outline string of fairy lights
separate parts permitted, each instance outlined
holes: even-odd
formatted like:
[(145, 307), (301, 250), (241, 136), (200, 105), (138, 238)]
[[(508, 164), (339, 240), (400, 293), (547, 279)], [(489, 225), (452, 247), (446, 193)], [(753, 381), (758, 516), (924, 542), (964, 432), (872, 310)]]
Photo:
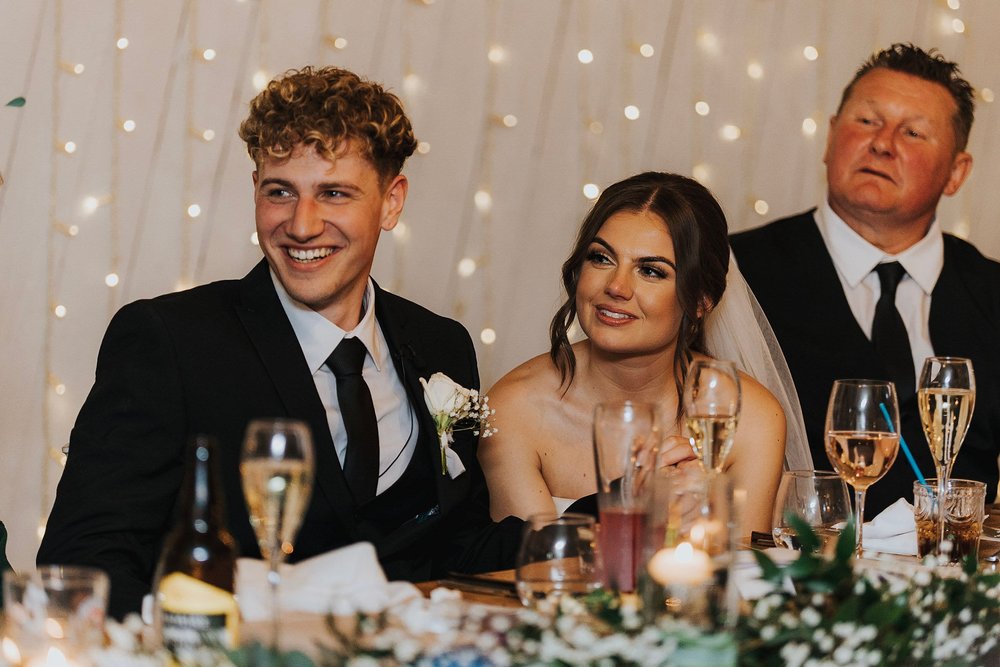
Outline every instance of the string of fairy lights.
[[(89, 63), (65, 59), (67, 0), (48, 0), (39, 22), (49, 13), (52, 42), (50, 131), (53, 143), (48, 182), (44, 340), (43, 349), (44, 394), (41, 398), (41, 431), (44, 442), (39, 503), (39, 537), (51, 502), (68, 434), (59, 428), (53, 412), (66, 413), (67, 393), (79, 401), (87, 387), (67, 388), (54, 354), (57, 330), (78, 308), (63, 295), (65, 261), (81, 231), (81, 223), (103, 210), (107, 220), (106, 270), (94, 290), (106, 290), (108, 316), (128, 293), (127, 280), (137, 272), (136, 257), (152, 198), (154, 170), (161, 168), (160, 151), (170, 141), (180, 144), (183, 196), (176, 212), (178, 248), (177, 290), (196, 284), (205, 260), (204, 234), (215, 221), (216, 200), (226, 158), (237, 142), (206, 152), (225, 132), (234, 135), (235, 128), (205, 122), (204, 109), (220, 100), (198, 95), (200, 77), (212, 77), (220, 46), (200, 39), (200, 0), (176, 0), (181, 12), (173, 53), (188, 56), (171, 59), (162, 104), (151, 117), (141, 117), (129, 110), (139, 82), (125, 79), (126, 61), (140, 36), (126, 34), (126, 15), (142, 11), (141, 2), (110, 0), (113, 36), (87, 57), (110, 60), (110, 104), (94, 106), (95, 113), (109, 114), (100, 124), (110, 143), (106, 185), (81, 193), (66, 175), (66, 159), (86, 157), (86, 138), (62, 133), (67, 115), (66, 82), (72, 77), (95, 76)], [(549, 51), (545, 55), (546, 81), (557, 74), (575, 79), (580, 121), (573, 136), (579, 157), (581, 206), (589, 206), (601, 193), (601, 164), (611, 136), (628, 138), (612, 146), (623, 169), (649, 161), (662, 126), (637, 122), (654, 117), (671, 84), (670, 61), (680, 44), (697, 48), (689, 113), (693, 132), (691, 176), (709, 185), (716, 176), (706, 149), (713, 142), (732, 143), (746, 138), (761, 121), (762, 104), (748, 105), (742, 120), (716, 117), (716, 101), (702, 85), (705, 66), (722, 58), (724, 39), (706, 22), (700, 22), (693, 36), (680, 33), (682, 11), (699, 11), (699, 3), (670, 2), (670, 21), (652, 31), (632, 4), (623, 3), (618, 49), (628, 54), (603, 52), (593, 36), (604, 28), (595, 23), (593, 3), (561, 2)], [(489, 0), (484, 10), (484, 42), (468, 57), (486, 59), (485, 114), (481, 121), (447, 288), (453, 316), (466, 317), (470, 300), (475, 301), (477, 322), (467, 323), (486, 352), (503, 336), (495, 295), (496, 238), (506, 221), (497, 218), (495, 199), (512, 196), (497, 169), (497, 148), (516, 133), (527, 132), (526, 113), (538, 116), (531, 154), (541, 151), (555, 99), (550, 93), (517, 109), (501, 95), (502, 83), (535, 63), (518, 52), (514, 35), (523, 16), (498, 0)], [(434, 98), (433, 73), (420, 71), (414, 54), (426, 36), (412, 31), (412, 12), (443, 11), (452, 0), (409, 0), (403, 8), (388, 2), (373, 6), (383, 38), (393, 24), (403, 45), (398, 71), (386, 73), (382, 53), (375, 48), (371, 76), (401, 90), (407, 105)], [(268, 16), (278, 8), (268, 0), (228, 0), (235, 6), (255, 3), (254, 12), (240, 14), (248, 20), (233, 98), (245, 101), (245, 90), (261, 90), (275, 73), (282, 36)], [(335, 64), (372, 39), (339, 18), (337, 0), (319, 0), (314, 54), (317, 64)], [(122, 164), (126, 139), (138, 129), (156, 133), (137, 215), (126, 215), (120, 194), (132, 165)], [(393, 231), (393, 286), (405, 284), (407, 250), (417, 232), (403, 219)], [(947, 0), (944, 10), (927, 17), (942, 34), (961, 35), (968, 29), (960, 13), (961, 0)], [(170, 137), (175, 130), (167, 120), (174, 75), (183, 80), (183, 137)], [(762, 82), (770, 75), (766, 61), (754, 56), (741, 62), (730, 54), (731, 67), (742, 67), (750, 84)], [(798, 57), (825, 79), (824, 54), (831, 47), (821, 41), (803, 46)], [(814, 142), (830, 105), (825, 101), (801, 121), (802, 138)], [(212, 190), (194, 178), (196, 162), (217, 160)], [(596, 96), (613, 62), (619, 62), (617, 95)], [(751, 194), (747, 206), (763, 221), (772, 208), (764, 195)], [(647, 108), (636, 100), (644, 85), (654, 88)], [(976, 92), (981, 103), (993, 103), (994, 91), (983, 87)], [(431, 142), (420, 140), (415, 158), (428, 158)], [(15, 180), (9, 157), (4, 166), (8, 189)], [(527, 211), (538, 193), (529, 190), (523, 210)], [(963, 219), (952, 232), (968, 233), (968, 222)], [(237, 123), (239, 113), (229, 112), (226, 124)], [(248, 243), (257, 244), (256, 234), (249, 234)]]

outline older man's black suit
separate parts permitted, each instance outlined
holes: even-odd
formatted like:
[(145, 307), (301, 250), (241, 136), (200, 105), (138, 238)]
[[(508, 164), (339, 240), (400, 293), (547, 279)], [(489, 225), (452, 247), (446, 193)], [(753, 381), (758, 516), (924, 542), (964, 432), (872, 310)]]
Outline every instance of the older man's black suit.
[(465, 387), (478, 387), (479, 380), (473, 345), (463, 326), (376, 287), (376, 315), (419, 421), (419, 442), (405, 476), (368, 505), (356, 507), (336, 455), (324, 410), (297, 339), (275, 293), (265, 261), (241, 280), (220, 282), (126, 306), (113, 319), (101, 347), (94, 386), (73, 428), (68, 459), (37, 562), (88, 564), (107, 569), (112, 579), (111, 610), (116, 616), (139, 608), (142, 595), (148, 592), (163, 539), (169, 529), (183, 470), (186, 438), (201, 432), (219, 437), (228, 522), (243, 556), (260, 557), (242, 496), (238, 467), (241, 439), (248, 420), (258, 417), (290, 417), (304, 420), (311, 427), (316, 453), (316, 484), (291, 560), (301, 560), (363, 539), (374, 543), (389, 578), (419, 581), (438, 577), (450, 569), (470, 571), (511, 567), (517, 540), (518, 522), (490, 523), (485, 483), (476, 456), (476, 439), (469, 431), (456, 433), (454, 446), (468, 471), (454, 479), (441, 474), (437, 437), (418, 380), (440, 370)]
[[(738, 264), (773, 327), (792, 372), (801, 403), (815, 466), (830, 469), (824, 449), (824, 421), (830, 391), (835, 378), (889, 379), (888, 373), (851, 311), (833, 263), (810, 211), (732, 236), (731, 242)], [(988, 498), (993, 498), (997, 490), (1000, 437), (1000, 264), (984, 257), (971, 245), (947, 233), (944, 237), (944, 267), (932, 293), (930, 331), (934, 354), (971, 357), (977, 379), (977, 398), (973, 420), (953, 471), (953, 476), (986, 481)], [(865, 512), (870, 518), (900, 497), (912, 498), (912, 486), (915, 476), (901, 452), (888, 475), (869, 489)], [(900, 405), (903, 434), (924, 475), (934, 476), (934, 465), (920, 425), (915, 396)]]

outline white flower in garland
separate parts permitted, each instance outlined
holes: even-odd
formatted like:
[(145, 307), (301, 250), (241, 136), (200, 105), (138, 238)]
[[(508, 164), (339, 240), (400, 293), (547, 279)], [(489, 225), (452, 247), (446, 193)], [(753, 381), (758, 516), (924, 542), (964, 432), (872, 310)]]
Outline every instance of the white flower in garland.
[(489, 422), (489, 417), (495, 412), (488, 405), (488, 397), (473, 389), (464, 388), (445, 374), (439, 372), (434, 374), (427, 380), (420, 378), (420, 382), (424, 389), (425, 402), (434, 420), (441, 452), (442, 475), (449, 474), (453, 479), (465, 471), (465, 467), (457, 453), (450, 449), (455, 430), (471, 430), (474, 434), (488, 437), (497, 431)]

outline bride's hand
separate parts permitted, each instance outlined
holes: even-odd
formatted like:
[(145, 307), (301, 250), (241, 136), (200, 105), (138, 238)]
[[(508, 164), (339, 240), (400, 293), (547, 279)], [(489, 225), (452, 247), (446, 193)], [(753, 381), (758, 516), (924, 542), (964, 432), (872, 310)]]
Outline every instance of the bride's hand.
[(689, 438), (675, 435), (665, 437), (660, 452), (660, 466), (674, 466), (687, 461), (693, 461), (697, 459)]

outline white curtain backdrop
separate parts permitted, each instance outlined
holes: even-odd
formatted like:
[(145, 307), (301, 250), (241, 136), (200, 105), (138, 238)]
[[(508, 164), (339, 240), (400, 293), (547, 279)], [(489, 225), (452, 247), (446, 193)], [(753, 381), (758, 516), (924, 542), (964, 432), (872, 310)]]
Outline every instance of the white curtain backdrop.
[(0, 0), (0, 104), (23, 96), (24, 106), (0, 106), (0, 343), (0, 517), (11, 530), (10, 554), (16, 568), (29, 568), (61, 468), (61, 450), (93, 379), (97, 348), (110, 317), (121, 304), (194, 284), (242, 275), (261, 257), (252, 237), (251, 165), (235, 132), (259, 79), (305, 64), (344, 66), (387, 85), (403, 97), (424, 150), (405, 166), (412, 186), (400, 230), (382, 238), (374, 273), (382, 285), (463, 322), (476, 338), (485, 388), (517, 363), (546, 349), (548, 322), (560, 299), (559, 268), (589, 203), (583, 186), (600, 187), (645, 169), (692, 174), (715, 191), (736, 231), (813, 206), (823, 195), (822, 156), (828, 119), (853, 71), (872, 50), (900, 40), (941, 49), (980, 91), (970, 149), (977, 161), (969, 182), (940, 209), (944, 229), (966, 236), (990, 256), (999, 256), (1000, 163), (992, 155), (1000, 140), (1000, 122), (991, 90), (1000, 90), (1000, 59), (995, 42), (1000, 4), (991, 0), (837, 0), (490, 0)]

